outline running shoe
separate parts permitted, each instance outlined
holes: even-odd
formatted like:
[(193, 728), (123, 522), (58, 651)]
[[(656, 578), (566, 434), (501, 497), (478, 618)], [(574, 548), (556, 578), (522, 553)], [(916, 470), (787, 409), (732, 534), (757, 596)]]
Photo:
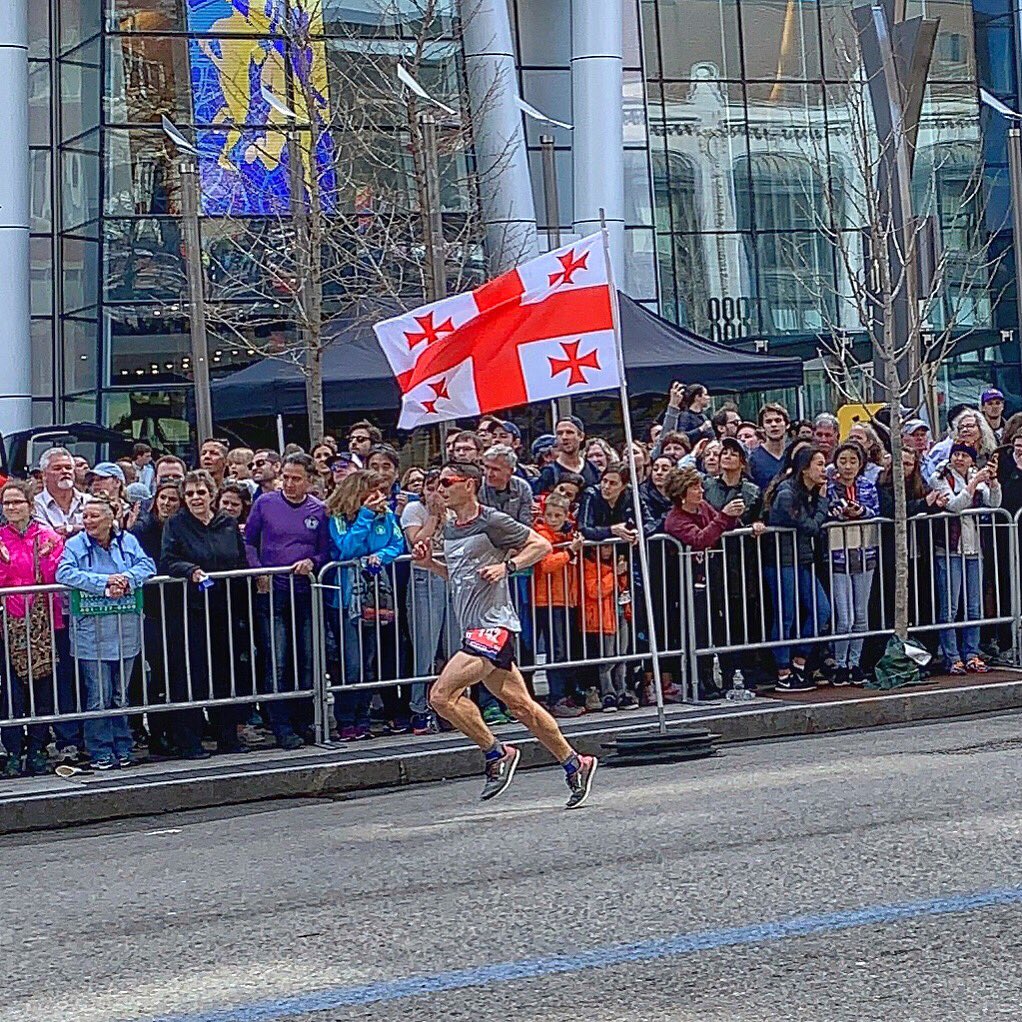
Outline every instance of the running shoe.
[(413, 735), (420, 736), (430, 735), (439, 733), (439, 726), (436, 717), (428, 713), (426, 714), (417, 714), (412, 716), (412, 731)]
[(9, 756), (2, 772), (2, 776), (7, 779), (17, 778), (23, 776), (22, 761), (20, 756)]
[(571, 793), (565, 807), (569, 810), (576, 809), (582, 806), (589, 796), (598, 765), (598, 760), (595, 756), (579, 755), (580, 765), (578, 770), (565, 777)]
[(637, 701), (630, 691), (627, 691), (618, 697), (618, 709), (622, 710), (626, 710), (634, 708), (638, 705)]
[(575, 705), (570, 699), (563, 699), (553, 704), (550, 711), (553, 716), (558, 719), (569, 719), (576, 718), (586, 713), (585, 709)]
[(504, 743), (504, 753), (500, 758), (487, 762), (485, 767), (486, 779), (481, 797), (484, 801), (493, 799), (500, 795), (512, 782), (520, 756), (519, 750), (508, 743)]
[(50, 766), (48, 757), (45, 751), (39, 750), (28, 755), (26, 760), (25, 771), (28, 774), (34, 776), (41, 776), (46, 775), (52, 772)]
[(612, 694), (607, 694), (602, 701), (602, 712), (616, 712), (618, 709), (617, 697)]
[(595, 687), (591, 687), (587, 690), (585, 702), (585, 708), (587, 712), (600, 712), (602, 709), (602, 701), (598, 691)]
[(511, 718), (501, 709), (499, 705), (492, 704), (483, 711), (483, 720), (488, 725), (501, 725), (511, 722)]

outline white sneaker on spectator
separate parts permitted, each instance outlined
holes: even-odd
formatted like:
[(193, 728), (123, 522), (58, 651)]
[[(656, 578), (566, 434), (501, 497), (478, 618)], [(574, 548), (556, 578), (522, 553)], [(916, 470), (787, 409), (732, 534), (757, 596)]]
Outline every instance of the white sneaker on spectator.
[(602, 699), (598, 690), (594, 687), (590, 687), (586, 692), (585, 708), (587, 712), (600, 712), (603, 706)]

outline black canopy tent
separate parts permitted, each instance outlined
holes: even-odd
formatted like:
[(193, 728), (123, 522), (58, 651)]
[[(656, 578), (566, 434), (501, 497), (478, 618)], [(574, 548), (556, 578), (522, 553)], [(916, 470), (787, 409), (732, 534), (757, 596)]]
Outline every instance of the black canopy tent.
[[(803, 383), (802, 360), (743, 352), (705, 339), (660, 317), (622, 294), (620, 298), (622, 339), (629, 390), (634, 395), (667, 392), (673, 380), (700, 382), (715, 392), (746, 392), (799, 386)], [(380, 410), (399, 406), (399, 389), (368, 321), (347, 327), (341, 321), (335, 325), (341, 335), (323, 353), (324, 400), (327, 412)], [(305, 384), (300, 369), (281, 360), (266, 359), (213, 383), (214, 415), (221, 420), (305, 413)]]

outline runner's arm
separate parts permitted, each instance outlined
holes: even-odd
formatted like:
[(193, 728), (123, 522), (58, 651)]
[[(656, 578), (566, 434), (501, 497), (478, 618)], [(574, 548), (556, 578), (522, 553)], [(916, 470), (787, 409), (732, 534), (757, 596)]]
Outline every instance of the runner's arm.
[(444, 579), (448, 579), (448, 570), (446, 564), (437, 560), (434, 555), (432, 543), (428, 541), (420, 541), (414, 545), (412, 553), (413, 562), (416, 567), (433, 572)]
[(552, 552), (552, 546), (550, 542), (534, 530), (529, 529), (526, 542), (513, 557), (514, 570), (523, 570), (537, 563)]

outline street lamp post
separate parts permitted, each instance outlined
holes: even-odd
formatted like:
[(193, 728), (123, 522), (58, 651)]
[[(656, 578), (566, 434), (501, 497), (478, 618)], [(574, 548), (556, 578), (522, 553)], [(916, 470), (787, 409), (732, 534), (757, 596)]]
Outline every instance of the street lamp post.
[(206, 298), (199, 223), (199, 179), (196, 159), (198, 152), (165, 116), (162, 127), (167, 136), (183, 154), (178, 165), (182, 194), (181, 203), (189, 304), (191, 356), (196, 415), (196, 429), (199, 445), (213, 435), (213, 421), (209, 366), (206, 314)]

